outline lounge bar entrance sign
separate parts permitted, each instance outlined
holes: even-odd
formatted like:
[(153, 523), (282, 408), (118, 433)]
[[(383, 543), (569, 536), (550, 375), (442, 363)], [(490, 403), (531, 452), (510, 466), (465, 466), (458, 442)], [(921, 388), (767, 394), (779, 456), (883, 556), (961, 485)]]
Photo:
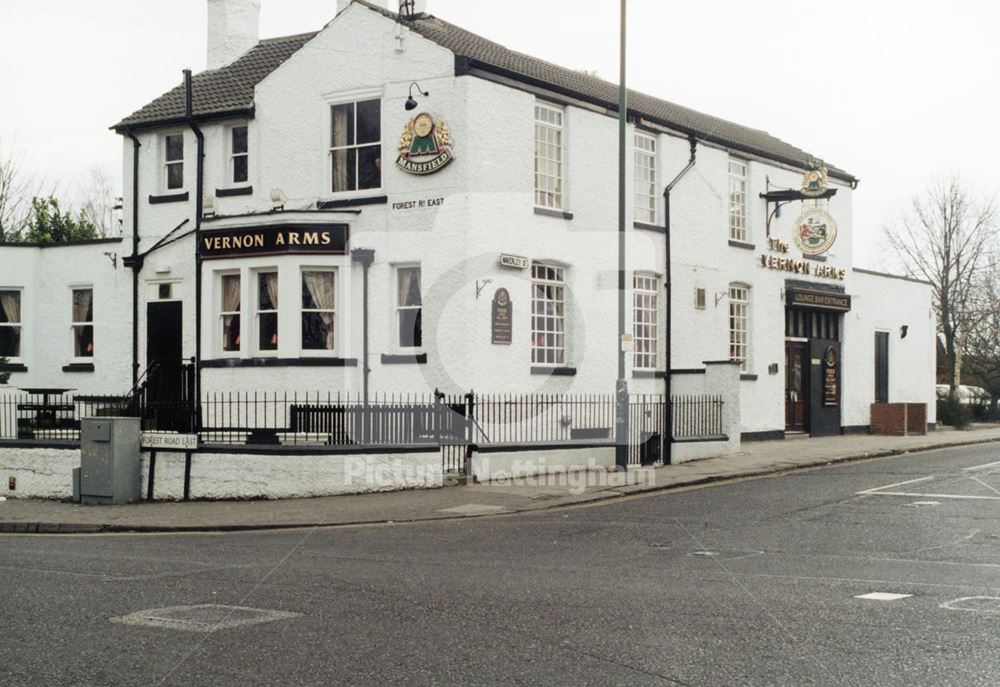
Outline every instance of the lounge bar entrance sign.
[(512, 305), (508, 291), (504, 288), (498, 288), (492, 302), (492, 344), (510, 345), (512, 341)]
[(261, 256), (283, 254), (346, 254), (348, 245), (348, 224), (301, 224), (202, 230), (198, 238), (198, 253), (201, 260), (249, 256)]

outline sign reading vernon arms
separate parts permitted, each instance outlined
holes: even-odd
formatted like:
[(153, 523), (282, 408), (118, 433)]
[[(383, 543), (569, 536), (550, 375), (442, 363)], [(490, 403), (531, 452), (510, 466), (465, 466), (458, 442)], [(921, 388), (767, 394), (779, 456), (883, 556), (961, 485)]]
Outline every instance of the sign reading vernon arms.
[(286, 254), (346, 254), (348, 243), (348, 224), (292, 224), (290, 225), (247, 227), (203, 230), (199, 235), (198, 246), (199, 257), (204, 260), (221, 258)]

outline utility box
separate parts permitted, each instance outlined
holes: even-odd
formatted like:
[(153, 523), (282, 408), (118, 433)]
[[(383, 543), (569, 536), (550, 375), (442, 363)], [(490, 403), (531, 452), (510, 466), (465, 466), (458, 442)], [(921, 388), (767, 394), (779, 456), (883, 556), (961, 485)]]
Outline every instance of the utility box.
[(80, 496), (82, 504), (124, 504), (139, 500), (141, 491), (140, 476), (140, 420), (136, 418), (114, 417), (86, 418), (81, 420), (81, 447)]

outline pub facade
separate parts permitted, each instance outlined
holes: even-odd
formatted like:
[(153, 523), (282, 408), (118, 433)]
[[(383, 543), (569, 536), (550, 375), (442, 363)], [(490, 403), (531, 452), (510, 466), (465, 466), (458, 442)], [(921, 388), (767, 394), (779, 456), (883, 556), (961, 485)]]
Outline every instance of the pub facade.
[[(124, 235), (111, 252), (105, 244), (62, 248), (0, 247), (0, 259), (9, 266), (31, 252), (34, 268), (0, 270), (0, 304), (19, 302), (0, 311), (0, 331), (14, 387), (68, 387), (96, 393), (123, 393), (156, 365), (166, 395), (187, 384), (194, 393), (261, 392), (427, 393), (433, 390), (560, 394), (611, 392), (616, 380), (617, 234), (617, 86), (512, 51), (414, 8), (402, 16), (373, 2), (339, 2), (336, 17), (319, 32), (259, 41), (254, 18), (260, 0), (209, 0), (209, 68), (113, 125), (123, 138)], [(851, 199), (859, 182), (853, 175), (765, 133), (634, 92), (629, 109), (627, 381), (632, 394), (662, 394), (667, 381), (696, 377), (715, 364), (735, 368), (741, 435), (756, 438), (868, 431), (871, 402), (926, 402), (933, 418), (934, 325), (929, 284), (854, 267)], [(42, 329), (80, 327), (72, 307), (55, 304), (75, 288), (93, 292), (91, 356), (46, 345)], [(48, 273), (80, 275), (55, 289), (45, 289)], [(3, 326), (19, 329), (19, 343), (2, 337)], [(668, 207), (663, 191), (675, 178)]]

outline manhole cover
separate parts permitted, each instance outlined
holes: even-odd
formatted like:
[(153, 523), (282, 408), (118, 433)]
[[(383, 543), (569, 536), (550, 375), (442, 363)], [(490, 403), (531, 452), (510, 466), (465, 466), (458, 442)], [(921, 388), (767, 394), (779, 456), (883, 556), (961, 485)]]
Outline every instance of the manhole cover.
[(965, 597), (957, 599), (941, 604), (941, 608), (953, 610), (996, 614), (1000, 614), (1000, 598), (996, 597), (980, 596), (974, 597)]
[(298, 617), (300, 613), (213, 604), (171, 607), (145, 610), (123, 616), (110, 618), (111, 622), (130, 625), (165, 628), (201, 633)]

